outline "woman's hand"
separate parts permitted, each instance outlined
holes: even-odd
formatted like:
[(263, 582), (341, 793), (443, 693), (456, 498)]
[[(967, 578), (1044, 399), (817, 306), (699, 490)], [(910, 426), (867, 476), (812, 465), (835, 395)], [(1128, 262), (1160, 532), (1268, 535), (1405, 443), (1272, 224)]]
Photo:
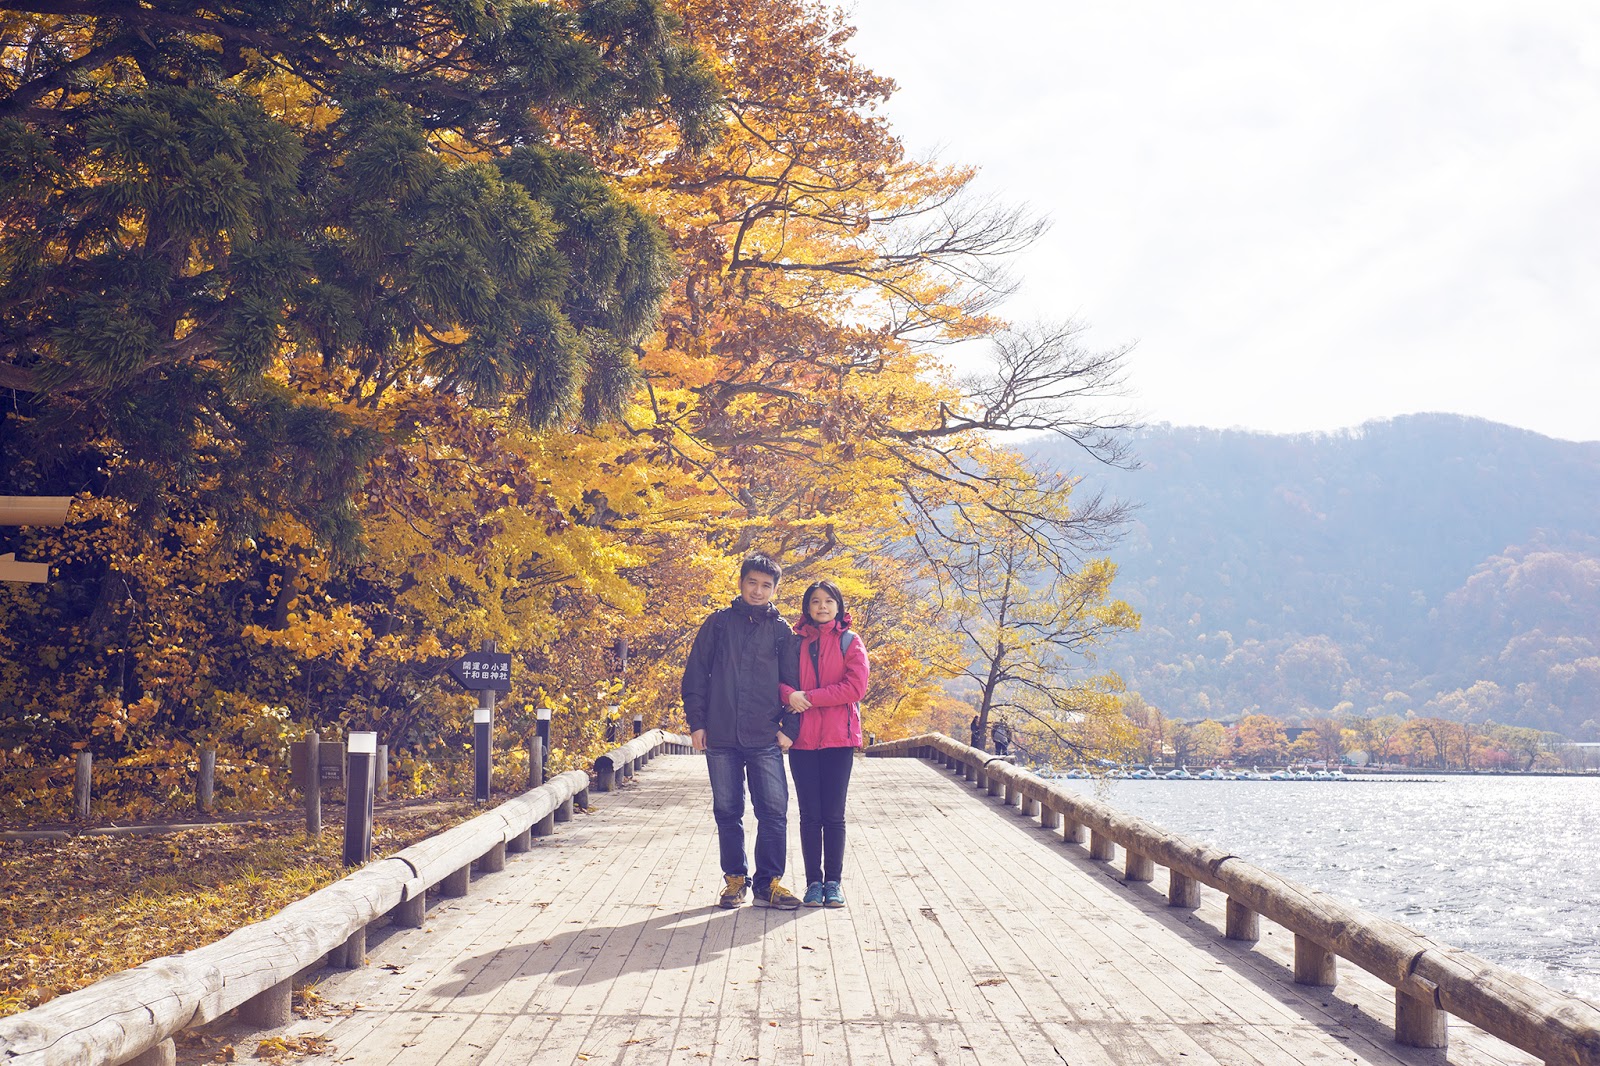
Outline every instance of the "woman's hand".
[(811, 703), (803, 691), (797, 690), (790, 694), (789, 699), (789, 704), (792, 710), (798, 712), (802, 712), (807, 710), (811, 707)]

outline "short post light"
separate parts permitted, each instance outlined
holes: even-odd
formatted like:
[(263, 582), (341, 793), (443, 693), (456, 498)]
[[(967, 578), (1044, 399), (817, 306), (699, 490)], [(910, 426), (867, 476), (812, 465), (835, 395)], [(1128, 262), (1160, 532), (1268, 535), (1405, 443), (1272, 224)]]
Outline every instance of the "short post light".
[(376, 732), (350, 732), (347, 737), (346, 752), (346, 815), (343, 846), (343, 863), (349, 867), (364, 865), (371, 857), (373, 814), (378, 744)]
[(550, 743), (552, 708), (547, 704), (539, 707), (536, 712), (536, 733), (540, 742), (540, 756), (542, 779), (548, 779), (548, 764), (550, 748)]

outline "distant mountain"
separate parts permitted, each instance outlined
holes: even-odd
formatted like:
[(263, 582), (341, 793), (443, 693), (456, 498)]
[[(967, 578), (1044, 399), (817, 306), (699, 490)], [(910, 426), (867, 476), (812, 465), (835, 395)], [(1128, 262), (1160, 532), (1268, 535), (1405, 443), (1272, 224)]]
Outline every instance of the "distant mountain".
[(1576, 738), (1600, 740), (1600, 443), (1570, 443), (1486, 421), (1446, 415), (1415, 415), (1339, 433), (1285, 436), (1165, 426), (1144, 429), (1133, 440), (1139, 470), (1085, 469), (1080, 455), (1046, 446), (1035, 453), (1086, 474), (1079, 493), (1103, 492), (1137, 507), (1126, 536), (1110, 553), (1120, 566), (1117, 589), (1143, 616), (1143, 629), (1107, 649), (1101, 660), (1168, 716), (1233, 718), (1256, 709), (1285, 718), (1333, 710), (1442, 714), (1552, 729)]

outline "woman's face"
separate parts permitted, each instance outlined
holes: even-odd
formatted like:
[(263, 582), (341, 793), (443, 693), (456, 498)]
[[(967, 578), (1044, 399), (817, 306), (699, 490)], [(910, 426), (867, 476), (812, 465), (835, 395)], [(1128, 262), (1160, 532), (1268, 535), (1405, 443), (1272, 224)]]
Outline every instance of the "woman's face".
[(825, 624), (835, 619), (838, 613), (838, 602), (823, 589), (816, 589), (811, 593), (806, 606), (807, 614), (810, 620), (818, 624)]

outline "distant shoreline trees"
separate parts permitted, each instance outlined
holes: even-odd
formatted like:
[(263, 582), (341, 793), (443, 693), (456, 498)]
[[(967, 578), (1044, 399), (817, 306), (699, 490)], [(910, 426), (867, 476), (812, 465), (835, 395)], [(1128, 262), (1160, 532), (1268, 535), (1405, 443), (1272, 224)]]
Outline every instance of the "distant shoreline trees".
[(1137, 733), (1128, 755), (1141, 763), (1199, 767), (1216, 765), (1276, 767), (1294, 765), (1386, 767), (1419, 770), (1521, 772), (1587, 765), (1560, 734), (1489, 722), (1468, 722), (1429, 716), (1327, 716), (1286, 720), (1255, 712), (1229, 724), (1210, 719), (1184, 722), (1168, 718), (1135, 694), (1130, 699), (1130, 725)]

